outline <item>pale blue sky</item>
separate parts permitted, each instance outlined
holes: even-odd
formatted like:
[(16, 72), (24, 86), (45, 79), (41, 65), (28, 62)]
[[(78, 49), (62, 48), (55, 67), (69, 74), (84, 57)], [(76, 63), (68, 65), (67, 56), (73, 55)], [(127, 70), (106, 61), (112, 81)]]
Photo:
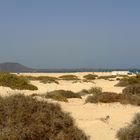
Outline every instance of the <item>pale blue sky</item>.
[(75, 68), (90, 67), (115, 68), (140, 67), (140, 0), (1, 0), (0, 3), (0, 62), (18, 62), (28, 66), (40, 68)]

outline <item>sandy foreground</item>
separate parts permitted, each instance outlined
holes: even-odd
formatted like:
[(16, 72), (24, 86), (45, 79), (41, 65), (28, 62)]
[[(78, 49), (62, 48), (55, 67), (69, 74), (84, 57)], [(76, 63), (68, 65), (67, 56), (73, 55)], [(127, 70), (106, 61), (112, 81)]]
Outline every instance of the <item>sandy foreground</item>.
[[(70, 113), (70, 114), (75, 120), (76, 125), (84, 131), (88, 135), (89, 135), (91, 140), (116, 140), (115, 136), (117, 132), (120, 128), (128, 125), (131, 121), (135, 114), (139, 112), (140, 114), (140, 108), (135, 106), (129, 105), (122, 105), (118, 103), (104, 104), (91, 104), (89, 103), (85, 104), (85, 100), (86, 96), (82, 96), (84, 97), (81, 99), (70, 99), (68, 103), (52, 101), (55, 103), (59, 103), (64, 111)], [(121, 87), (117, 87), (113, 86), (119, 81), (113, 80), (115, 81), (111, 81), (100, 79), (96, 79), (98, 80), (94, 80), (94, 83), (84, 83), (86, 82), (78, 83), (74, 83), (71, 81), (59, 81), (59, 84), (51, 83), (53, 84), (45, 84), (41, 83), (38, 81), (31, 81), (31, 83), (37, 86), (39, 90), (35, 91), (30, 91), (22, 90), (24, 91), (15, 90), (5, 87), (0, 87), (0, 95), (4, 96), (6, 95), (10, 95), (14, 93), (22, 93), (26, 95), (30, 95), (34, 93), (41, 94), (43, 94), (49, 91), (58, 90), (60, 89), (69, 90), (76, 92), (80, 91), (83, 89), (89, 89), (94, 86), (98, 87), (102, 87), (103, 91), (107, 91), (121, 93), (121, 92), (123, 88)], [(22, 75), (43, 76), (51, 76), (58, 77), (65, 74), (61, 73), (32, 73), (28, 73), (24, 74), (20, 74)], [(74, 74), (81, 78), (88, 73), (71, 73), (69, 74)], [(101, 118), (105, 118), (107, 116), (111, 117), (107, 120), (109, 121), (104, 122)], [(95, 74), (102, 75), (110, 75), (110, 73), (97, 73)]]

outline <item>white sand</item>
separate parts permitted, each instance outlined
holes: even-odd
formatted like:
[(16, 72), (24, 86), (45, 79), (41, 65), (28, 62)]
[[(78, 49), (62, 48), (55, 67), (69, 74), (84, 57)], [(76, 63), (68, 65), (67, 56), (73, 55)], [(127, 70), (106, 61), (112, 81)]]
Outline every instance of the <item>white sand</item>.
[[(84, 104), (86, 96), (82, 98), (84, 99), (70, 99), (68, 103), (60, 102), (58, 102), (61, 106), (63, 110), (70, 113), (71, 115), (75, 120), (78, 127), (85, 131), (87, 135), (91, 136), (91, 140), (116, 140), (115, 136), (117, 131), (120, 128), (126, 126), (132, 119), (135, 114), (135, 113), (140, 112), (140, 107), (138, 107), (130, 105), (122, 105), (118, 103), (108, 104), (89, 104), (91, 103)], [(103, 91), (109, 91), (113, 92), (122, 93), (121, 92), (123, 88), (114, 86), (119, 81), (111, 81), (99, 79), (98, 79), (93, 82), (95, 83), (84, 83), (86, 82), (79, 83), (75, 83), (68, 81), (59, 81), (59, 84), (51, 83), (53, 84), (43, 84), (38, 81), (32, 81), (31, 83), (37, 86), (39, 90), (35, 91), (31, 91), (25, 90), (21, 91), (17, 90), (13, 90), (9, 88), (4, 87), (0, 87), (0, 95), (10, 95), (14, 93), (24, 93), (25, 95), (29, 95), (35, 93), (39, 94), (43, 94), (49, 91), (57, 90), (59, 89), (70, 90), (76, 92), (77, 92), (83, 89), (89, 89), (95, 86), (104, 88), (103, 89)], [(42, 74), (34, 73), (32, 74), (30, 73), (26, 74), (22, 74), (22, 75), (43, 76), (48, 75), (46, 76), (51, 76), (58, 77), (65, 74), (61, 73), (51, 73), (47, 74), (41, 73)], [(107, 124), (99, 119), (100, 118), (105, 118), (109, 114), (110, 118)], [(88, 73), (71, 73), (69, 74), (74, 74), (81, 78)], [(103, 75), (109, 75), (112, 73), (96, 73), (94, 74)]]
[[(122, 105), (118, 103), (108, 104), (89, 104), (91, 103), (86, 104), (85, 105), (83, 99), (82, 101), (77, 99), (72, 99), (68, 102), (70, 103), (61, 103), (61, 105), (64, 111), (66, 111), (70, 112), (71, 116), (76, 119), (76, 123), (79, 127), (80, 128), (86, 132), (86, 134), (90, 136), (91, 138), (91, 140), (116, 140), (115, 136), (119, 128), (126, 126), (132, 119), (136, 112), (140, 112), (140, 108), (129, 105)], [(100, 118), (104, 118), (109, 115), (110, 117), (109, 121), (105, 123), (106, 122), (101, 121)]]

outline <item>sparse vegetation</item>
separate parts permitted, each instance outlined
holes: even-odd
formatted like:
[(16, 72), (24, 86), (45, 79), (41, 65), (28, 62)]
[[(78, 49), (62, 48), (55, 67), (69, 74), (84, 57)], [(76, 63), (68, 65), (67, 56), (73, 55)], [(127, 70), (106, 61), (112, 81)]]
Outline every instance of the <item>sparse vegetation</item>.
[(136, 95), (132, 95), (128, 94), (129, 95), (125, 94), (120, 94), (109, 92), (102, 92), (104, 93), (97, 94), (91, 95), (93, 96), (88, 96), (85, 101), (86, 103), (90, 102), (88, 103), (100, 103), (98, 102), (105, 103), (109, 103), (118, 102), (122, 104), (129, 104), (133, 105), (140, 106), (140, 97)]
[(140, 76), (138, 75), (136, 76), (129, 77), (125, 78), (122, 78), (116, 86), (126, 87), (127, 86), (136, 84), (140, 84)]
[(18, 76), (14, 74), (6, 73), (0, 73), (0, 86), (9, 87), (13, 89), (26, 90), (35, 90), (39, 89), (35, 86), (31, 84), (30, 84), (28, 80), (22, 76)]
[(84, 80), (81, 81), (88, 83), (96, 83), (92, 80), (82, 79)]
[(78, 92), (79, 95), (84, 96), (85, 95), (92, 94), (95, 95), (93, 94), (98, 94), (102, 93), (102, 88), (100, 87), (92, 87), (89, 89), (84, 89)]
[(122, 104), (128, 104), (140, 106), (140, 85), (134, 85), (130, 86), (124, 89), (122, 94), (120, 94), (112, 92), (102, 92), (102, 89), (99, 87), (94, 87), (87, 91), (89, 92), (85, 93), (83, 94), (94, 94), (92, 95), (87, 97), (85, 102), (88, 103), (88, 102), (91, 103), (100, 103), (98, 102), (107, 103), (118, 102)]
[(73, 84), (78, 83), (82, 83), (82, 80), (78, 79), (80, 80), (76, 80), (72, 81)]
[(125, 128), (121, 128), (117, 133), (116, 137), (120, 140), (139, 140), (140, 138), (140, 113), (136, 114), (136, 115), (133, 120), (131, 124), (130, 124), (126, 127)]
[(75, 75), (63, 75), (58, 78), (61, 80), (69, 80), (67, 81), (76, 80), (81, 80)]
[(74, 121), (69, 115), (68, 113), (63, 113), (59, 105), (36, 100), (31, 97), (29, 97), (21, 95), (13, 95), (15, 96), (6, 97), (4, 98), (0, 97), (0, 139), (3, 140), (88, 140), (88, 138), (83, 131), (79, 129), (75, 126)]
[(136, 95), (140, 96), (140, 84), (133, 84), (135, 85), (131, 85), (127, 86), (124, 90), (123, 88), (123, 93), (125, 94)]
[(92, 94), (95, 95), (93, 94), (98, 94), (102, 93), (102, 88), (100, 87), (92, 87), (89, 89), (84, 89), (78, 92), (79, 95), (84, 96), (85, 95)]
[(98, 94), (102, 93), (102, 88), (100, 87), (91, 87), (88, 92), (90, 93), (88, 94)]
[(124, 78), (128, 78), (130, 76), (126, 75), (117, 75), (117, 77)]
[(117, 82), (118, 81), (122, 80), (120, 78), (116, 78)]
[(45, 84), (48, 83), (54, 83), (59, 84), (58, 80), (57, 82), (58, 78), (49, 76), (37, 76), (39, 77), (31, 76), (24, 76), (26, 79), (31, 80), (36, 80), (40, 81), (40, 82)]
[(45, 98), (49, 98), (54, 100), (64, 102), (68, 102), (68, 99), (64, 96), (63, 96), (58, 92), (52, 93), (54, 92), (50, 92), (49, 94), (48, 92), (46, 96), (45, 94)]
[(80, 98), (81, 100), (81, 96), (77, 93), (75, 93), (71, 91), (59, 90), (54, 90), (56, 91), (49, 92), (44, 96), (47, 98), (51, 98), (55, 100), (60, 101), (68, 102), (67, 98)]
[(89, 90), (88, 90), (84, 89), (79, 92), (77, 93), (81, 96), (84, 96), (91, 93), (89, 93)]
[(110, 92), (103, 92), (101, 93), (95, 94), (91, 96), (88, 96), (85, 102), (88, 103), (88, 102), (91, 103), (100, 103), (98, 102), (106, 103), (119, 102), (121, 95), (121, 94), (114, 93)]
[(140, 106), (140, 97), (136, 95), (125, 94), (121, 94), (121, 97), (119, 102), (122, 104), (129, 104), (133, 105)]
[(102, 79), (107, 80), (114, 78), (116, 78), (116, 76), (114, 75), (109, 75), (107, 76), (99, 76), (98, 79)]
[(82, 77), (86, 80), (95, 80), (97, 78), (95, 77), (99, 77), (97, 75), (93, 74), (88, 74)]
[(129, 104), (136, 105), (140, 106), (140, 85), (139, 85), (135, 84), (137, 85), (133, 85), (126, 87), (123, 91), (123, 93), (121, 97), (122, 98), (121, 103), (124, 104)]

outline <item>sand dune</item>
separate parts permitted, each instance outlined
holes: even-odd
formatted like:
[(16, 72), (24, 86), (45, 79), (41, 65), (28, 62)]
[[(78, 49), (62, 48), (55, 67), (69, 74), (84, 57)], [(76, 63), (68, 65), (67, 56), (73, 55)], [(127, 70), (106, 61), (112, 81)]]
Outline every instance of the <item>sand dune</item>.
[[(122, 105), (118, 103), (106, 104), (89, 104), (91, 103), (86, 104), (85, 105), (83, 99), (82, 101), (77, 99), (71, 99), (68, 104), (66, 103), (61, 103), (61, 105), (64, 111), (66, 111), (70, 112), (71, 116), (74, 118), (75, 118), (77, 125), (87, 133), (91, 138), (91, 140), (116, 140), (115, 136), (117, 131), (120, 128), (126, 126), (132, 119), (136, 112), (140, 112), (140, 108), (129, 105)], [(109, 115), (110, 116), (109, 120), (106, 122), (99, 120), (102, 118), (104, 118)]]
[[(77, 125), (87, 133), (91, 138), (91, 140), (116, 140), (115, 136), (117, 131), (120, 128), (127, 125), (132, 119), (135, 114), (135, 113), (140, 112), (140, 108), (135, 106), (129, 105), (122, 105), (118, 103), (104, 104), (91, 104), (89, 103), (85, 104), (85, 100), (86, 96), (81, 99), (70, 99), (68, 103), (60, 102), (56, 102), (60, 104), (63, 110), (70, 113), (71, 115), (75, 120)], [(16, 93), (22, 93), (26, 95), (29, 95), (35, 93), (39, 94), (43, 94), (49, 91), (57, 90), (59, 89), (70, 90), (76, 92), (77, 92), (83, 89), (88, 89), (95, 86), (100, 87), (102, 87), (103, 91), (109, 91), (114, 92), (121, 93), (123, 88), (121, 87), (117, 87), (113, 86), (119, 81), (111, 81), (100, 79), (96, 79), (98, 80), (94, 80), (94, 83), (88, 82), (89, 83), (83, 82), (74, 83), (71, 81), (65, 81), (63, 80), (59, 81), (59, 84), (51, 83), (53, 84), (45, 84), (41, 83), (38, 81), (31, 81), (31, 83), (37, 86), (39, 90), (35, 91), (31, 91), (25, 90), (21, 91), (17, 90), (13, 90), (9, 88), (5, 87), (0, 87), (0, 95), (10, 95)], [(40, 74), (36, 73), (30, 74), (32, 73), (29, 73), (25, 74), (20, 74), (22, 75), (43, 76), (48, 75), (46, 76), (51, 76), (58, 77), (65, 74), (61, 73), (51, 73), (47, 74), (42, 73)], [(71, 73), (76, 75), (80, 78), (81, 78), (88, 73)], [(95, 74), (102, 75), (110, 75), (110, 73), (97, 73)], [(109, 118), (106, 122), (101, 120), (107, 117), (105, 116), (109, 116)]]

